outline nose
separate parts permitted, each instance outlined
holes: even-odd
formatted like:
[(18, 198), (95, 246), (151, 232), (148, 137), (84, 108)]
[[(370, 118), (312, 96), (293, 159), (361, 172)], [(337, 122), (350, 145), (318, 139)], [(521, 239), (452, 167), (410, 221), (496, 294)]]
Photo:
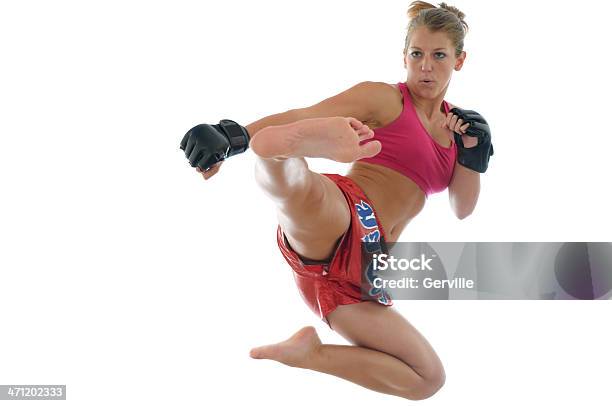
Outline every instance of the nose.
[(429, 57), (425, 56), (422, 61), (421, 70), (425, 72), (427, 72), (431, 71), (433, 65)]

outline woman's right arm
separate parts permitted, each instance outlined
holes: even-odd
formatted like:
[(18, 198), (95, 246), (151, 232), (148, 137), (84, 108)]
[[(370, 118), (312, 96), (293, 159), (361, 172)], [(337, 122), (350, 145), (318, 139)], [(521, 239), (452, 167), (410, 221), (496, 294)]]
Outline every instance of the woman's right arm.
[(315, 118), (335, 117), (338, 116), (355, 118), (365, 123), (375, 120), (380, 104), (380, 97), (376, 97), (381, 93), (382, 87), (388, 85), (375, 82), (366, 81), (358, 84), (338, 94), (309, 107), (289, 110), (283, 113), (274, 114), (261, 119), (246, 126), (248, 132), (251, 138), (259, 131), (264, 128), (271, 126), (283, 125), (304, 119)]

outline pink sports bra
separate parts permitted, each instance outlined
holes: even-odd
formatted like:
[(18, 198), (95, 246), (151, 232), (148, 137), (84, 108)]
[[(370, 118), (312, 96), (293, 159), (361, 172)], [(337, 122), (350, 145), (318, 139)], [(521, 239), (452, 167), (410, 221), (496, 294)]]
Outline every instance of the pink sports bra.
[[(382, 152), (371, 158), (364, 158), (358, 161), (378, 164), (397, 171), (414, 181), (423, 191), (427, 198), (430, 194), (443, 191), (449, 184), (453, 173), (457, 155), (457, 147), (453, 140), (448, 148), (440, 145), (433, 137), (429, 135), (419, 119), (405, 83), (401, 82), (398, 84), (403, 96), (403, 110), (399, 117), (386, 126), (374, 130), (374, 140), (379, 140), (382, 144)], [(445, 112), (449, 112), (449, 106), (447, 102), (443, 101)]]

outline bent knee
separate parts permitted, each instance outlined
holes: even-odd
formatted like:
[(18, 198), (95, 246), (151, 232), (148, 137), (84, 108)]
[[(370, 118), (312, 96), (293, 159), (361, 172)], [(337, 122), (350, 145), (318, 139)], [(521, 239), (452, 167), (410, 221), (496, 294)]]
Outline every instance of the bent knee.
[(423, 400), (429, 398), (439, 391), (443, 387), (445, 383), (445, 373), (443, 369), (441, 369), (434, 371), (430, 372), (426, 375), (424, 377), (421, 383), (418, 387), (408, 389), (403, 397), (412, 400)]

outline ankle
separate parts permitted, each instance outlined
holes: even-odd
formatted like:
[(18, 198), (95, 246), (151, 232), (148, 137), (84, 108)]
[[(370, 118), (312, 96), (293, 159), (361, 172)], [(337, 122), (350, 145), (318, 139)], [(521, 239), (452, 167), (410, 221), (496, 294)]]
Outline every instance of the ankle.
[(314, 347), (308, 356), (304, 358), (303, 362), (296, 367), (317, 371), (321, 371), (323, 369), (322, 367), (325, 363), (328, 356), (326, 349), (330, 345), (323, 344), (319, 344)]

